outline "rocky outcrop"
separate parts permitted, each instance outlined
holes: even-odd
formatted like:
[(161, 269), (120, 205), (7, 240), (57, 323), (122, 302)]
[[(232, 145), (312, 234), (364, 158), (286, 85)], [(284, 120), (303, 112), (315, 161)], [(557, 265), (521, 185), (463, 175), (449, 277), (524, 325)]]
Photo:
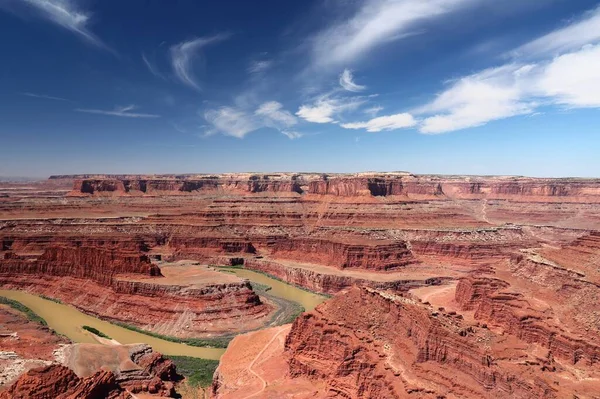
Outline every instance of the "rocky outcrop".
[(52, 364), (61, 358), (62, 349), (71, 342), (65, 337), (57, 334), (46, 326), (37, 321), (29, 320), (24, 313), (0, 304), (0, 391), (4, 388), (11, 385), (21, 374), (30, 369)]
[(453, 258), (475, 260), (491, 260), (508, 259), (511, 255), (518, 247), (513, 244), (507, 244), (479, 243), (449, 242), (415, 241), (411, 241), (411, 249), (415, 254), (443, 258)]
[(145, 393), (154, 394), (163, 397), (176, 397), (174, 382), (180, 381), (183, 377), (177, 373), (175, 364), (158, 352), (153, 352), (150, 346), (142, 344), (140, 345), (132, 345), (129, 349), (129, 357), (138, 367), (137, 369), (117, 370), (116, 374), (116, 381), (121, 387), (134, 394), (139, 393)]
[(342, 196), (355, 196), (366, 195), (379, 196), (404, 195), (443, 196), (444, 192), (440, 183), (425, 181), (422, 182), (415, 179), (406, 182), (406, 176), (378, 177), (329, 177), (325, 175), (321, 179), (310, 182), (308, 193), (312, 194)]
[[(102, 358), (89, 359), (90, 363), (97, 364), (102, 369), (81, 377), (69, 368), (56, 364), (30, 369), (22, 375), (5, 391), (0, 393), (0, 399), (98, 399), (102, 398), (113, 399), (133, 398), (132, 394), (144, 393), (164, 397), (177, 397), (173, 383), (182, 379), (177, 373), (176, 368), (172, 361), (155, 352), (147, 345), (133, 345), (129, 347), (129, 359), (120, 359), (117, 369), (111, 370), (110, 364), (102, 365)], [(120, 346), (115, 348), (96, 345), (105, 351), (109, 351), (105, 360), (119, 355)], [(74, 352), (80, 356), (90, 356), (85, 350), (79, 349)], [(75, 364), (86, 363), (84, 359), (73, 359)], [(100, 349), (88, 351), (96, 354)], [(133, 361), (130, 365), (126, 363)]]
[(5, 261), (0, 263), (0, 274), (10, 274), (15, 275), (26, 274), (60, 276), (68, 276), (93, 280), (104, 285), (110, 285), (117, 274), (137, 274), (149, 276), (160, 276), (160, 270), (156, 265), (152, 264), (147, 256), (142, 253), (143, 243), (134, 240), (128, 241), (89, 240), (57, 241), (50, 244), (38, 259), (25, 259), (21, 257), (12, 255), (5, 256)]
[(274, 257), (333, 266), (340, 269), (353, 268), (369, 270), (387, 270), (396, 269), (417, 262), (404, 242), (369, 242), (365, 241), (361, 243), (337, 242), (332, 240), (303, 238), (290, 240), (278, 240), (268, 247)]
[(434, 277), (422, 279), (407, 279), (400, 276), (396, 279), (388, 281), (377, 281), (351, 276), (346, 276), (338, 274), (330, 274), (306, 268), (292, 266), (270, 261), (255, 259), (246, 259), (243, 264), (245, 268), (256, 271), (268, 274), (288, 283), (308, 289), (312, 291), (330, 294), (334, 294), (342, 290), (356, 285), (382, 289), (388, 289), (400, 291), (407, 291), (412, 288), (440, 284), (446, 279), (439, 277)]
[(580, 364), (586, 367), (600, 368), (600, 346), (593, 342), (573, 335), (542, 313), (532, 308), (523, 294), (511, 291), (508, 284), (498, 279), (469, 277), (460, 279), (456, 289), (456, 300), (464, 310), (474, 310), (474, 317), (488, 324), (501, 327), (504, 331), (517, 337), (523, 341), (540, 345), (548, 350), (549, 356), (567, 361), (574, 366)]
[(69, 368), (59, 365), (51, 365), (30, 370), (22, 376), (7, 390), (0, 393), (0, 399), (93, 399), (97, 398), (116, 399), (132, 398), (120, 388), (113, 373), (109, 371), (99, 371), (92, 376), (81, 379)]
[(299, 183), (293, 175), (281, 180), (279, 176), (261, 175), (231, 176), (208, 176), (191, 176), (187, 177), (167, 176), (161, 176), (157, 178), (145, 178), (141, 176), (120, 176), (91, 177), (74, 180), (72, 195), (127, 195), (136, 194), (140, 195), (147, 194), (151, 195), (164, 194), (182, 194), (206, 191), (225, 190), (235, 190), (250, 193), (272, 192), (277, 193), (301, 193), (302, 189)]
[[(553, 398), (560, 396), (535, 366), (516, 368), (508, 362), (494, 356), (494, 352), (500, 349), (503, 340), (486, 330), (464, 323), (459, 316), (434, 310), (409, 297), (366, 288), (354, 288), (345, 294), (340, 294), (311, 312), (301, 315), (294, 323), (285, 343), (291, 377), (307, 377), (316, 381), (325, 381), (330, 397), (359, 398), (406, 398), (411, 394), (426, 398), (444, 397)], [(522, 378), (528, 373), (537, 373), (536, 379)]]

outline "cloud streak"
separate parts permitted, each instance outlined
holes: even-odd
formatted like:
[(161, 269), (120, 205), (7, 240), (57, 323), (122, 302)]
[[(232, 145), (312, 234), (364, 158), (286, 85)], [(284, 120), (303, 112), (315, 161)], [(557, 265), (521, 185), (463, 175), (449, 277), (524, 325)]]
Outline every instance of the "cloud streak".
[(355, 110), (367, 101), (365, 97), (358, 96), (352, 97), (332, 97), (329, 95), (323, 95), (318, 98), (311, 104), (307, 104), (301, 105), (296, 113), (296, 115), (310, 122), (317, 123), (336, 123), (336, 116), (344, 112)]
[(339, 78), (339, 83), (341, 87), (348, 91), (353, 92), (359, 92), (365, 90), (367, 86), (355, 84), (352, 73), (349, 69), (345, 69), (342, 73)]
[[(112, 51), (96, 36), (89, 30), (89, 25), (91, 18), (91, 13), (80, 8), (76, 1), (68, 0), (21, 0), (21, 4), (24, 4), (37, 11), (39, 16), (55, 24), (76, 34), (88, 42), (105, 49)], [(4, 5), (8, 8), (12, 8), (11, 5), (17, 3), (14, 1), (9, 1)]]
[(261, 73), (267, 70), (272, 66), (273, 62), (270, 60), (260, 60), (256, 61), (252, 61), (249, 66), (248, 68), (248, 72), (253, 74), (260, 73)]
[(113, 110), (87, 109), (75, 109), (75, 111), (79, 112), (95, 114), (111, 116), (123, 117), (132, 118), (159, 118), (161, 115), (141, 113), (129, 112), (138, 108), (134, 105), (127, 105), (129, 106), (117, 107)]
[(511, 55), (515, 57), (525, 57), (552, 56), (566, 52), (580, 49), (583, 45), (596, 42), (600, 39), (600, 7), (586, 13), (583, 17), (560, 29), (558, 29), (519, 47), (511, 52)]
[(71, 101), (69, 100), (64, 98), (46, 95), (44, 94), (40, 94), (28, 92), (22, 92), (21, 95), (35, 98), (52, 100), (59, 101)]
[(225, 106), (217, 109), (212, 109), (208, 110), (204, 113), (204, 117), (214, 128), (213, 130), (209, 130), (208, 134), (220, 133), (229, 136), (239, 138), (243, 138), (249, 133), (260, 128), (260, 126), (252, 115), (240, 109), (233, 107)]
[(269, 101), (271, 102), (266, 102), (259, 106), (259, 108), (255, 111), (255, 115), (259, 116), (264, 118), (267, 124), (273, 124), (277, 126), (289, 127), (294, 126), (297, 122), (297, 118), (288, 111), (283, 109), (283, 105), (281, 103), (274, 101)]
[(364, 57), (372, 50), (383, 43), (408, 37), (421, 32), (420, 25), (426, 22), (454, 12), (478, 0), (366, 0), (358, 3), (361, 5), (351, 18), (344, 20), (325, 29), (312, 38), (312, 49), (313, 61), (316, 67), (320, 67), (350, 64)]
[(223, 41), (229, 38), (230, 34), (220, 34), (214, 36), (197, 38), (192, 40), (182, 42), (172, 46), (170, 49), (171, 61), (173, 71), (181, 83), (196, 90), (201, 91), (201, 87), (193, 71), (193, 64), (194, 60), (202, 56), (202, 49), (209, 45)]
[(270, 101), (262, 103), (254, 112), (246, 111), (240, 107), (224, 106), (216, 109), (210, 109), (204, 112), (204, 119), (213, 127), (207, 131), (207, 135), (218, 133), (238, 138), (242, 138), (252, 132), (262, 128), (271, 128), (277, 130), (290, 139), (297, 139), (303, 136), (301, 133), (290, 129), (298, 123), (297, 118), (288, 111), (284, 109), (282, 104), (276, 101)]
[[(596, 8), (569, 25), (549, 33), (518, 48), (511, 53), (515, 58), (509, 63), (472, 74), (453, 81), (447, 89), (438, 94), (433, 101), (413, 111), (425, 116), (419, 128), (421, 133), (430, 134), (442, 133), (484, 125), (488, 122), (521, 115), (532, 115), (542, 106), (557, 106), (567, 108), (583, 108), (600, 107), (600, 57), (600, 8)], [(534, 62), (524, 62), (532, 58), (539, 58)]]
[(401, 113), (392, 115), (377, 117), (365, 122), (358, 122), (342, 124), (340, 126), (346, 129), (365, 129), (369, 132), (373, 132), (388, 131), (412, 127), (418, 124), (417, 122), (411, 114), (407, 113)]
[(150, 62), (147, 58), (143, 52), (141, 56), (144, 63), (148, 69), (151, 73), (153, 75), (164, 80), (166, 80), (166, 79), (162, 73), (157, 69), (155, 65)]

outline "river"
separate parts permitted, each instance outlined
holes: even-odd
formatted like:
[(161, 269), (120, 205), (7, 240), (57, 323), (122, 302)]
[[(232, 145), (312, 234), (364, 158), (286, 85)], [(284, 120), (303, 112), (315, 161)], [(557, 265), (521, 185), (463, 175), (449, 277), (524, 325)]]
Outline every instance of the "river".
[[(188, 356), (209, 359), (218, 360), (226, 350), (221, 348), (208, 348), (191, 346), (180, 343), (171, 342), (136, 332), (86, 314), (69, 305), (57, 303), (23, 291), (0, 289), (0, 295), (18, 301), (46, 320), (49, 327), (58, 333), (64, 335), (74, 342), (91, 343), (98, 343), (90, 334), (81, 328), (85, 325), (93, 327), (123, 344), (144, 343), (150, 345), (153, 349), (166, 355)], [(305, 291), (262, 274), (245, 269), (227, 268), (222, 268), (252, 282), (270, 286), (269, 294), (300, 303), (307, 311), (312, 310), (315, 306), (324, 301), (326, 297)]]
[(245, 278), (253, 282), (265, 285), (270, 286), (269, 294), (291, 301), (299, 303), (304, 307), (305, 311), (312, 311), (316, 306), (325, 301), (327, 297), (304, 290), (278, 280), (272, 278), (264, 274), (245, 269), (237, 268), (220, 267), (216, 269), (226, 270), (233, 273), (242, 278)]

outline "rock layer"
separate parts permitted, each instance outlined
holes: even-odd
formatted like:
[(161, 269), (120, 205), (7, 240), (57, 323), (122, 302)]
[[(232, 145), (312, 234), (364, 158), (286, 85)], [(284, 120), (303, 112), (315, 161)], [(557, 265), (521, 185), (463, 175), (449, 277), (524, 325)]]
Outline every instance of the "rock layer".
[(106, 194), (175, 194), (219, 190), (236, 190), (249, 193), (265, 192), (278, 193), (282, 192), (340, 196), (346, 197), (361, 196), (398, 196), (470, 198), (486, 198), (490, 199), (559, 197), (581, 201), (600, 201), (600, 181), (592, 179), (540, 179), (520, 177), (498, 177), (414, 175), (408, 173), (368, 174), (295, 174), (284, 173), (268, 175), (244, 174), (222, 175), (170, 175), (156, 176), (122, 175), (53, 176), (53, 180), (68, 179), (75, 180), (72, 195), (85, 194), (101, 195)]
[(583, 385), (577, 388), (560, 386), (554, 383), (555, 376), (548, 371), (552, 360), (536, 358), (522, 348), (485, 328), (466, 322), (458, 315), (431, 308), (410, 297), (366, 288), (353, 288), (348, 293), (340, 294), (311, 312), (301, 315), (294, 323), (285, 344), (288, 355), (290, 376), (326, 382), (329, 397), (360, 398), (436, 398), (443, 397), (556, 398), (589, 393)]

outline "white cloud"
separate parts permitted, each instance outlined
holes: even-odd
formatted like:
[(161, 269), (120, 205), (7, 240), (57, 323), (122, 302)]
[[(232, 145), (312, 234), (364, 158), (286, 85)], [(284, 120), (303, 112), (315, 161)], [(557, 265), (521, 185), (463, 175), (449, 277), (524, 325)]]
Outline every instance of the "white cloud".
[(222, 107), (215, 109), (207, 110), (204, 114), (205, 119), (214, 126), (217, 132), (233, 137), (242, 138), (249, 133), (261, 127), (252, 115), (245, 112), (237, 108), (231, 107)]
[(356, 109), (366, 101), (364, 97), (333, 98), (328, 95), (325, 95), (318, 98), (314, 103), (309, 105), (305, 104), (299, 107), (299, 109), (296, 113), (296, 115), (310, 122), (317, 123), (332, 123), (337, 121), (334, 118), (337, 114)]
[(600, 45), (586, 46), (580, 51), (563, 55), (554, 59), (545, 69), (537, 81), (537, 86), (542, 95), (552, 98), (555, 103), (569, 107), (600, 107)]
[(38, 94), (29, 92), (22, 92), (24, 93), (19, 93), (22, 95), (35, 98), (45, 99), (61, 101), (71, 101), (64, 98), (46, 95), (42, 94)]
[[(421, 133), (432, 134), (441, 133), (483, 125), (488, 122), (515, 116), (537, 114), (540, 106), (557, 106), (569, 108), (600, 107), (600, 15), (600, 8), (596, 8), (569, 25), (549, 33), (522, 46), (511, 52), (514, 58), (512, 62), (495, 68), (491, 68), (456, 80), (431, 102), (413, 111), (424, 116), (420, 128)], [(536, 57), (535, 63), (525, 61)]]
[(175, 45), (170, 48), (172, 68), (178, 79), (184, 84), (197, 90), (202, 90), (196, 79), (192, 70), (193, 66), (193, 62), (195, 58), (200, 56), (201, 50), (208, 45), (225, 40), (230, 36), (227, 34), (214, 35), (216, 36), (197, 38), (193, 40), (185, 41)]
[(272, 64), (272, 60), (259, 60), (257, 61), (252, 61), (249, 66), (248, 68), (248, 72), (253, 73), (258, 73), (263, 72), (270, 68)]
[(280, 132), (291, 140), (294, 140), (303, 137), (303, 134), (299, 133), (300, 132), (284, 130)]
[(600, 107), (600, 61), (600, 45), (589, 45), (578, 51), (571, 52), (536, 64), (509, 64), (464, 77), (455, 82), (446, 90), (438, 95), (434, 101), (414, 111), (431, 115), (424, 119), (420, 128), (421, 132), (430, 134), (441, 133), (483, 125), (488, 122), (519, 115), (534, 114), (540, 105), (557, 105), (571, 108)]
[(319, 67), (333, 65), (347, 64), (364, 56), (375, 47), (385, 42), (413, 35), (419, 31), (419, 24), (450, 13), (476, 1), (476, 0), (367, 0), (358, 2), (361, 6), (352, 17), (330, 27), (319, 33), (313, 40), (313, 51), (314, 63)]
[[(88, 28), (91, 16), (89, 12), (82, 10), (76, 1), (68, 0), (22, 0), (22, 2), (38, 11), (40, 16), (82, 37), (89, 42), (100, 47), (108, 49)], [(10, 8), (10, 2), (6, 2), (3, 6)]]
[(549, 56), (580, 49), (584, 45), (594, 43), (600, 41), (600, 7), (599, 7), (585, 14), (584, 17), (571, 23), (567, 26), (556, 30), (521, 46), (512, 52), (512, 55), (516, 57)]
[(255, 115), (262, 116), (267, 120), (267, 125), (271, 122), (275, 125), (282, 125), (288, 127), (295, 125), (297, 122), (297, 118), (288, 111), (283, 109), (283, 105), (276, 101), (264, 102), (255, 112)]
[(345, 69), (342, 73), (339, 78), (339, 83), (345, 90), (353, 92), (359, 92), (365, 90), (367, 86), (356, 84), (353, 79), (353, 74), (349, 69)]
[(155, 65), (150, 62), (147, 58), (143, 52), (142, 54), (142, 59), (145, 64), (150, 72), (155, 76), (161, 78), (161, 79), (165, 79), (165, 78), (156, 67)]
[(533, 112), (535, 105), (523, 99), (523, 93), (526, 89), (525, 75), (531, 72), (531, 68), (514, 65), (507, 65), (502, 67), (485, 70), (479, 73), (459, 79), (450, 88), (438, 95), (434, 101), (421, 108), (419, 112), (436, 115), (425, 118), (420, 129), (422, 133), (434, 134), (478, 126), (494, 120), (525, 114)]
[(411, 114), (407, 113), (399, 113), (399, 114), (377, 117), (365, 122), (358, 122), (341, 124), (341, 127), (348, 129), (365, 129), (369, 132), (376, 132), (394, 130), (403, 128), (407, 128), (415, 126), (417, 122)]
[(363, 110), (364, 113), (369, 115), (374, 118), (378, 113), (384, 109), (382, 106), (374, 106)]
[(138, 108), (133, 105), (127, 105), (129, 106), (117, 107), (113, 110), (86, 109), (76, 109), (76, 111), (80, 112), (96, 114), (112, 116), (124, 117), (133, 118), (157, 118), (161, 115), (152, 114), (138, 113), (129, 112)]
[(277, 130), (291, 139), (296, 139), (302, 137), (301, 133), (288, 129), (298, 123), (297, 120), (289, 111), (283, 109), (283, 105), (275, 101), (270, 101), (262, 104), (253, 112), (249, 112), (239, 107), (231, 107), (227, 106), (208, 110), (204, 113), (205, 120), (213, 126), (208, 133), (218, 133), (239, 138), (242, 138), (253, 131), (263, 128), (271, 128)]
[(334, 108), (328, 103), (324, 103), (320, 104), (317, 104), (313, 106), (305, 105), (301, 105), (296, 115), (310, 122), (319, 123), (327, 123), (334, 122), (334, 119), (332, 117), (334, 112)]

